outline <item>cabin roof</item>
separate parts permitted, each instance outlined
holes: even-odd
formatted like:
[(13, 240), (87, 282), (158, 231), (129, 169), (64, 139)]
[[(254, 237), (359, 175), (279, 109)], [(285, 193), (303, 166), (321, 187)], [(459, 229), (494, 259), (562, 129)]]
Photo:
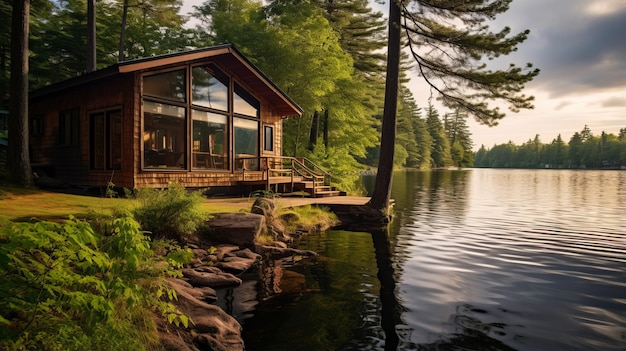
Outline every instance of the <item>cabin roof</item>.
[(155, 56), (121, 62), (111, 66), (35, 90), (30, 93), (30, 98), (38, 98), (50, 94), (57, 93), (70, 88), (121, 74), (129, 73), (192, 61), (197, 61), (209, 58), (231, 71), (238, 79), (246, 83), (255, 94), (269, 101), (281, 116), (288, 116), (301, 115), (303, 111), (301, 108), (240, 52), (231, 44), (226, 44), (217, 46)]

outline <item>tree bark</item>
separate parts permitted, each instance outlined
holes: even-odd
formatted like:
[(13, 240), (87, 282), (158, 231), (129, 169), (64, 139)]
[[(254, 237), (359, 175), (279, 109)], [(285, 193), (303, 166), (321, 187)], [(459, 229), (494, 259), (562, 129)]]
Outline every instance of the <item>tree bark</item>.
[(87, 35), (87, 65), (86, 69), (87, 73), (92, 72), (96, 70), (96, 0), (88, 0)]
[(27, 187), (33, 187), (33, 177), (28, 152), (29, 146), (28, 115), (28, 75), (29, 71), (28, 56), (29, 20), (30, 0), (13, 1), (11, 41), (11, 70), (10, 85), (11, 89), (9, 123), (8, 161), (9, 175), (12, 180), (18, 184)]
[(395, 147), (397, 103), (398, 96), (400, 57), (400, 33), (401, 28), (400, 23), (401, 13), (399, 4), (392, 0), (389, 5), (388, 46), (386, 80), (380, 151), (377, 174), (373, 194), (367, 206), (379, 211), (384, 215), (389, 216), (389, 211), (391, 194)]
[(323, 136), (323, 140), (325, 148), (328, 149), (329, 135), (328, 136), (329, 130), (329, 111), (327, 108), (324, 113), (324, 119)]
[(309, 144), (308, 149), (312, 152), (317, 144), (319, 128), (319, 112), (315, 111), (312, 118), (311, 126), (309, 134)]
[(124, 0), (123, 9), (122, 20), (120, 34), (119, 49), (118, 58), (118, 62), (122, 62), (125, 61), (125, 39), (126, 35), (127, 17), (128, 8), (129, 4), (128, 0)]

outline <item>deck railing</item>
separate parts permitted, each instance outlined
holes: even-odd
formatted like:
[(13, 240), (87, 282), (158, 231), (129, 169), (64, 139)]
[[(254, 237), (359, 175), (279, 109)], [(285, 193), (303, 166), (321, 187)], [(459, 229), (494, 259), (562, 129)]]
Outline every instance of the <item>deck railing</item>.
[(307, 158), (298, 158), (286, 156), (241, 156), (235, 158), (236, 164), (241, 164), (242, 176), (242, 180), (246, 181), (246, 173), (251, 171), (256, 172), (262, 171), (263, 179), (266, 184), (266, 189), (269, 190), (272, 178), (277, 178), (284, 177), (290, 179), (291, 187), (293, 188), (297, 178), (301, 178), (302, 182), (312, 182), (312, 195), (315, 196), (316, 192), (319, 187), (330, 185), (331, 175), (326, 171)]

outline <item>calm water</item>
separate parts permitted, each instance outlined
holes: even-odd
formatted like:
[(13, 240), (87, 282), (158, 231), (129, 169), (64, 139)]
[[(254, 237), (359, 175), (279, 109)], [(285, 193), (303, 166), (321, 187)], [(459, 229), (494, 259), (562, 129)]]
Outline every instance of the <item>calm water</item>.
[[(274, 274), (261, 293), (254, 281), (237, 290), (227, 292), (228, 308), (243, 324), (247, 350), (386, 350), (450, 350), (626, 350), (626, 171), (495, 170), (478, 169), (465, 171), (403, 172), (394, 177), (395, 218), (388, 233), (376, 233), (377, 248), (370, 233), (336, 231), (303, 237), (298, 247), (317, 251), (320, 256), (265, 270)], [(385, 338), (393, 330), (397, 338)], [(392, 327), (384, 332), (381, 322)], [(374, 179), (364, 179), (367, 186)]]

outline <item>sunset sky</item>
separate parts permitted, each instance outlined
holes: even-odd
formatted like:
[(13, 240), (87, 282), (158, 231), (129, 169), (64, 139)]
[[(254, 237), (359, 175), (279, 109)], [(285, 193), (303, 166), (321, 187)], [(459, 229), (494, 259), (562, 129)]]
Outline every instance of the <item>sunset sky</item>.
[[(495, 127), (486, 127), (472, 121), (469, 122), (476, 150), (483, 143), (487, 148), (510, 141), (520, 144), (539, 134), (542, 142), (549, 143), (560, 134), (566, 143), (573, 133), (587, 125), (595, 135), (604, 131), (617, 134), (620, 128), (626, 128), (626, 34), (626, 0), (514, 0), (511, 5), (509, 11), (500, 15), (491, 27), (495, 32), (504, 26), (511, 26), (513, 34), (527, 29), (531, 31), (528, 40), (520, 46), (518, 51), (508, 56), (503, 60), (522, 66), (529, 61), (542, 71), (534, 81), (527, 85), (526, 94), (535, 96), (535, 109), (522, 111), (516, 114), (510, 113)], [(416, 74), (410, 85), (420, 106), (426, 106), (429, 90)], [(203, 0), (184, 0), (182, 14), (189, 12), (193, 5), (200, 5)], [(441, 107), (440, 113), (448, 112)]]

